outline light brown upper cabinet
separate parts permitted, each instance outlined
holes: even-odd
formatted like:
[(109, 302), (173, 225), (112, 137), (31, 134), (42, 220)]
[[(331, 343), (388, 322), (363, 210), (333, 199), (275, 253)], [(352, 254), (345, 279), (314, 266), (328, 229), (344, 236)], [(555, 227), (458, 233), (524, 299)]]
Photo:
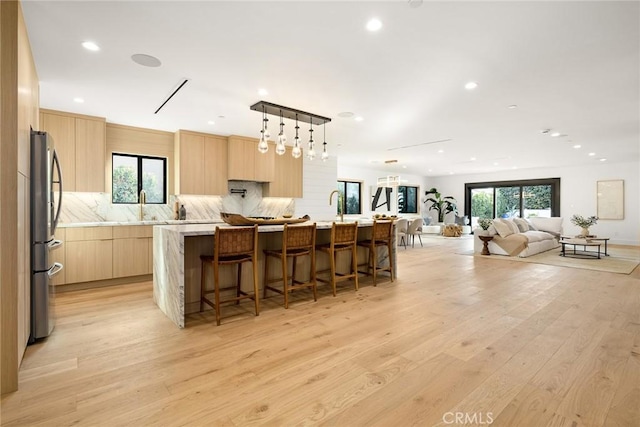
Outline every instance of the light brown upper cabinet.
[(273, 144), (269, 144), (269, 151), (266, 153), (260, 153), (257, 149), (258, 139), (232, 135), (228, 139), (228, 180), (241, 180), (263, 182), (268, 182), (273, 181), (274, 177), (275, 161), (275, 152)]
[(275, 164), (274, 177), (273, 181), (265, 184), (263, 194), (266, 197), (280, 197), (303, 198), (303, 161), (302, 157), (296, 159), (291, 155), (292, 147), (286, 147), (286, 151), (284, 155), (275, 155)]
[(93, 192), (105, 192), (105, 184), (106, 120), (102, 118), (49, 110), (40, 109), (40, 130), (48, 132), (52, 137), (59, 157), (62, 170), (64, 191)]
[(176, 169), (175, 194), (214, 195), (222, 195), (227, 193), (227, 138), (223, 137), (182, 130), (175, 133), (174, 148), (174, 160)]

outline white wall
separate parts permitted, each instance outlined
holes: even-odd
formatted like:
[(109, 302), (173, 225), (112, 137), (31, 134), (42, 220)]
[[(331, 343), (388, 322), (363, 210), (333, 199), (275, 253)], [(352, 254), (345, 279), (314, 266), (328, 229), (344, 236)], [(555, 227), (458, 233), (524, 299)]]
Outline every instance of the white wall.
[(640, 161), (623, 163), (600, 163), (589, 166), (576, 166), (557, 168), (542, 168), (515, 170), (487, 174), (457, 175), (442, 177), (428, 178), (429, 186), (434, 186), (444, 194), (457, 198), (459, 211), (464, 213), (464, 184), (469, 183), (530, 179), (561, 178), (561, 215), (564, 219), (563, 224), (564, 231), (568, 234), (578, 234), (580, 229), (572, 224), (569, 219), (574, 213), (586, 216), (597, 215), (596, 185), (599, 180), (624, 179), (624, 220), (600, 220), (590, 231), (600, 236), (607, 236), (611, 238), (611, 243), (631, 245), (640, 245)]
[(310, 215), (312, 219), (321, 220), (333, 220), (336, 215), (335, 200), (333, 206), (329, 206), (329, 195), (337, 186), (337, 157), (331, 156), (324, 162), (318, 158), (309, 161), (305, 156), (303, 163), (303, 197), (295, 199), (295, 216)]
[[(368, 168), (358, 168), (350, 166), (342, 165), (338, 162), (338, 179), (343, 180), (363, 181), (362, 193), (363, 201), (363, 209), (362, 216), (370, 217), (374, 214), (371, 208), (371, 203), (372, 199), (371, 188), (377, 186), (377, 182), (378, 178), (385, 177), (389, 175), (398, 175), (384, 170), (379, 170)], [(424, 210), (424, 205), (420, 202), (424, 197), (424, 191), (427, 189), (426, 184), (426, 178), (421, 176), (413, 175), (400, 175), (402, 185), (413, 186), (419, 187), (418, 214), (421, 215), (420, 210)], [(395, 213), (395, 206), (393, 206), (393, 213)]]

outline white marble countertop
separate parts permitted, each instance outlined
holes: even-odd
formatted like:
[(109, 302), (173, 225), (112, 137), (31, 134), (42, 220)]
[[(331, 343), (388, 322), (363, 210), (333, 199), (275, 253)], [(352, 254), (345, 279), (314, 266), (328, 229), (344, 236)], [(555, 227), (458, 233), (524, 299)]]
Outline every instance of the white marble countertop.
[(89, 222), (67, 223), (59, 223), (57, 227), (63, 228), (86, 227), (113, 226), (123, 226), (146, 225), (162, 225), (185, 224), (224, 224), (224, 222), (220, 220), (208, 219), (202, 219), (200, 220), (154, 220), (132, 221), (111, 221)]
[[(228, 228), (235, 227), (224, 223), (218, 223), (213, 226), (213, 224), (184, 224), (183, 220), (180, 224), (175, 224), (159, 225), (158, 227), (170, 232), (177, 233), (183, 236), (188, 236), (209, 235), (214, 234), (215, 225), (221, 228)], [(294, 224), (295, 225), (300, 225), (309, 224), (315, 222), (317, 229), (331, 229), (333, 221), (317, 221), (311, 220), (307, 222)], [(284, 227), (283, 225), (262, 225), (258, 227), (258, 232), (275, 232), (282, 231)], [(359, 227), (368, 227), (373, 225), (373, 220), (359, 219), (358, 224)], [(344, 223), (355, 222), (355, 220), (345, 220)]]

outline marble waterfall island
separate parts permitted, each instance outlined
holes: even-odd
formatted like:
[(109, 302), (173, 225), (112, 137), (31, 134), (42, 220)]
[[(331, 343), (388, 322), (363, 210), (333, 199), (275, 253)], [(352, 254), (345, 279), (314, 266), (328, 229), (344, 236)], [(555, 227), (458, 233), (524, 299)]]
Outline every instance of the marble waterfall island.
[[(216, 226), (222, 228), (233, 227), (226, 224), (182, 224), (180, 225), (162, 225), (154, 226), (153, 237), (153, 299), (160, 309), (180, 328), (185, 328), (185, 316), (199, 311), (200, 303), (200, 276), (201, 272), (200, 255), (212, 255)], [(258, 252), (259, 289), (262, 289), (264, 262), (263, 249), (276, 249), (281, 248), (283, 225), (266, 225), (259, 227)], [(332, 222), (317, 222), (317, 243), (329, 243)], [(365, 239), (371, 237), (372, 224), (371, 220), (359, 222), (358, 239)], [(226, 283), (234, 283), (235, 269), (226, 268), (221, 271), (220, 279)], [(322, 254), (316, 253), (317, 270), (328, 268), (328, 258)], [(247, 291), (252, 289), (251, 276), (248, 272), (243, 275), (242, 289)], [(348, 254), (338, 254), (347, 256), (338, 258), (339, 271), (344, 271), (349, 261)], [(386, 250), (380, 250), (378, 262), (381, 265), (388, 265), (388, 255)], [(358, 264), (366, 263), (367, 249), (358, 248)], [(396, 242), (394, 241), (391, 255), (396, 266)], [(242, 268), (252, 268), (249, 263)], [(274, 268), (270, 270), (275, 272), (279, 270)]]

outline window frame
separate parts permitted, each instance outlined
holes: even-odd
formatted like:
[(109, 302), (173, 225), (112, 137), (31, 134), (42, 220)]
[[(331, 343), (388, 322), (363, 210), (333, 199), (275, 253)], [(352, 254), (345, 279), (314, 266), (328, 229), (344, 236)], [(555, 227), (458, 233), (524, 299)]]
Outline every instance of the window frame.
[[(111, 161), (111, 203), (116, 205), (139, 204), (140, 202), (140, 192), (142, 191), (143, 181), (143, 160), (160, 160), (163, 164), (163, 175), (162, 202), (144, 202), (147, 204), (152, 204), (156, 205), (167, 204), (168, 173), (167, 162), (167, 158), (154, 156), (125, 153), (112, 152)], [(114, 201), (114, 182), (113, 178), (114, 168), (114, 156), (137, 158), (137, 185), (136, 202), (118, 202)]]
[[(471, 219), (471, 190), (476, 189), (490, 188), (509, 187), (520, 187), (520, 198), (519, 202), (520, 218), (524, 210), (524, 200), (522, 197), (522, 187), (529, 186), (536, 186), (547, 185), (551, 186), (551, 217), (560, 217), (560, 199), (561, 191), (560, 178), (546, 178), (544, 179), (533, 179), (523, 180), (501, 181), (482, 182), (472, 183), (465, 183), (465, 214)], [(493, 199), (494, 210), (493, 215), (495, 218), (496, 210), (496, 193), (494, 190)]]
[[(362, 192), (363, 182), (361, 181), (345, 179), (338, 179), (337, 182), (338, 186), (338, 190), (343, 193), (342, 202), (342, 206), (340, 206), (345, 215), (361, 215), (363, 210), (362, 201), (363, 203)], [(347, 197), (346, 190), (347, 184), (358, 184), (358, 201), (359, 211), (356, 213), (347, 213)], [(344, 191), (339, 187), (342, 183), (344, 187)], [(336, 211), (339, 214), (337, 206)]]

